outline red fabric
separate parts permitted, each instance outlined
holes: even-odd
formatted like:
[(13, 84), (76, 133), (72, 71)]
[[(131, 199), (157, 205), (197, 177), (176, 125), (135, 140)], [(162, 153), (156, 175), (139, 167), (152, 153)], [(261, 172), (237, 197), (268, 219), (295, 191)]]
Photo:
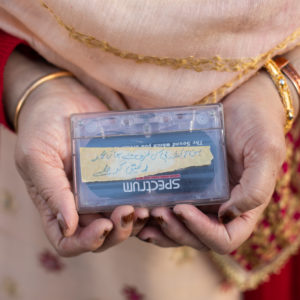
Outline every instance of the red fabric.
[[(278, 274), (275, 274), (271, 276), (269, 281), (261, 285), (254, 291), (249, 291), (244, 293), (244, 300), (269, 300), (267, 299), (275, 300), (300, 300), (300, 250), (296, 255), (291, 257)], [(290, 140), (293, 144), (295, 153), (300, 147), (300, 136), (293, 137), (289, 132), (288, 136)], [(300, 193), (291, 181), (291, 183), (290, 189), (296, 194)], [(300, 176), (300, 165), (296, 166)], [(298, 182), (297, 177), (293, 178)], [(295, 180), (294, 184), (297, 182)], [(299, 217), (297, 213), (297, 218)]]
[(18, 45), (22, 43), (24, 43), (25, 42), (4, 32), (0, 30), (0, 124), (3, 124), (8, 127), (8, 125), (6, 121), (4, 113), (2, 100), (3, 90), (3, 79), (4, 69), (7, 61), (10, 55), (16, 47)]
[(244, 300), (266, 300), (270, 299), (275, 300), (296, 300), (300, 299), (296, 288), (293, 292), (294, 285), (293, 287), (293, 271), (292, 262), (294, 258), (292, 258), (283, 268), (278, 275), (275, 274), (271, 276), (270, 280), (260, 286), (255, 290), (244, 293)]
[(275, 300), (300, 300), (300, 255), (298, 254), (292, 257), (289, 261), (283, 268), (278, 275), (272, 275), (269, 281), (259, 287), (255, 290), (244, 293), (244, 300), (266, 300), (270, 299)]

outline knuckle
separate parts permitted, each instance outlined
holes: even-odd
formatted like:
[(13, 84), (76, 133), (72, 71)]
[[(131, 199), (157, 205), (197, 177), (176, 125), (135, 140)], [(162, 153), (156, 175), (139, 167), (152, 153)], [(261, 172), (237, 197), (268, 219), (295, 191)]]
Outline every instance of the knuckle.
[(266, 197), (265, 192), (261, 191), (257, 189), (254, 189), (251, 193), (251, 195), (248, 195), (248, 200), (251, 206), (252, 207), (256, 207), (260, 206), (265, 203)]
[(58, 188), (56, 187), (48, 186), (50, 187), (42, 187), (38, 192), (38, 193), (42, 200), (43, 199), (45, 203), (48, 203), (51, 208), (55, 211), (59, 209), (59, 207), (64, 201), (64, 200), (66, 193), (70, 191), (70, 187), (68, 186)]
[(52, 243), (58, 255), (62, 257), (70, 257), (71, 255), (70, 251), (67, 248), (66, 242), (64, 237), (62, 237), (56, 241), (53, 241)]
[(50, 208), (53, 214), (56, 214), (59, 210), (59, 205), (62, 204), (62, 201), (57, 201), (57, 194), (59, 198), (60, 197), (61, 197), (57, 191), (53, 191), (53, 189), (51, 188), (42, 188), (38, 193), (38, 197), (35, 198), (40, 199), (39, 203), (40, 202), (43, 205), (45, 205)]
[(56, 191), (52, 189), (54, 188), (48, 187), (42, 187), (39, 191), (40, 196), (47, 202), (51, 202), (51, 198), (52, 199), (56, 196), (54, 196), (56, 192)]
[(212, 250), (221, 255), (226, 255), (231, 253), (235, 248), (235, 243), (231, 236), (228, 234), (221, 234), (221, 232), (218, 236), (217, 240), (221, 241), (219, 242), (214, 244), (214, 246), (212, 249)]
[(54, 247), (58, 255), (62, 257), (71, 257), (75, 255), (76, 255), (78, 249), (69, 249), (69, 248), (66, 243), (63, 242), (64, 239), (63, 239), (59, 241), (54, 245)]
[(238, 209), (242, 212), (250, 210), (259, 206), (263, 205), (267, 199), (267, 192), (263, 190), (256, 187), (252, 187), (254, 188), (246, 188), (242, 190), (243, 194), (243, 201), (239, 201), (236, 205)]
[(28, 186), (27, 184), (27, 189), (30, 196), (33, 202), (37, 208), (40, 213), (46, 210), (47, 208), (47, 206), (45, 206), (45, 203), (43, 199), (39, 194), (37, 191), (36, 187), (32, 185), (33, 186)]

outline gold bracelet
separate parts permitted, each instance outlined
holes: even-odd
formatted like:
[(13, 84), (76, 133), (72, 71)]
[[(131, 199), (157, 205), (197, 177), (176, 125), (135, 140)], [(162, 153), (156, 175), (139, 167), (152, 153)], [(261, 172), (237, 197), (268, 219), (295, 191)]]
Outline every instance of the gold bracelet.
[(291, 129), (294, 119), (294, 108), (293, 106), (289, 88), (286, 80), (280, 69), (280, 67), (271, 59), (267, 62), (266, 62), (264, 66), (270, 75), (280, 95), (285, 111), (286, 118), (285, 129), (285, 133), (286, 133)]
[(277, 56), (274, 60), (274, 61), (278, 66), (283, 74), (289, 79), (295, 88), (297, 92), (298, 97), (300, 97), (300, 76), (296, 70), (290, 62), (285, 58), (281, 56)]
[(74, 76), (71, 72), (65, 71), (61, 71), (46, 75), (36, 81), (25, 91), (23, 95), (20, 99), (17, 105), (14, 118), (14, 126), (16, 133), (18, 129), (18, 120), (20, 112), (25, 102), (30, 94), (39, 86), (45, 82), (50, 80), (62, 77), (66, 77), (70, 76), (70, 77)]

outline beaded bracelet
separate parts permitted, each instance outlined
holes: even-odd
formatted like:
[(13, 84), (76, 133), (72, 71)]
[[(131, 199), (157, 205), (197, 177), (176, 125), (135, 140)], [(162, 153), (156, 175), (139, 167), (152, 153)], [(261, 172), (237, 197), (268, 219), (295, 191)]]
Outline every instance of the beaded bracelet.
[(294, 108), (292, 103), (292, 99), (290, 95), (290, 91), (286, 80), (280, 69), (280, 68), (276, 63), (276, 62), (271, 59), (267, 62), (266, 62), (264, 66), (267, 71), (270, 75), (280, 95), (285, 111), (286, 118), (285, 129), (285, 133), (286, 133), (291, 129), (294, 119)]
[(20, 99), (17, 105), (14, 118), (14, 128), (17, 133), (18, 127), (18, 120), (20, 112), (24, 104), (31, 93), (39, 86), (45, 82), (50, 80), (62, 77), (68, 77), (68, 76), (72, 77), (74, 75), (73, 74), (67, 71), (61, 71), (46, 75), (36, 81), (30, 86), (29, 86)]

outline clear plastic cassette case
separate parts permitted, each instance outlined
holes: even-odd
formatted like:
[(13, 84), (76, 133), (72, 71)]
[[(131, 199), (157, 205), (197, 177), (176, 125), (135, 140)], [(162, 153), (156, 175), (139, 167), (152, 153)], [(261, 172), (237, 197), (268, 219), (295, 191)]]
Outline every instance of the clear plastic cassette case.
[(117, 206), (129, 204), (138, 207), (171, 206), (181, 203), (187, 203), (197, 205), (208, 205), (221, 203), (229, 199), (229, 190), (225, 143), (223, 111), (222, 104), (182, 107), (115, 112), (77, 114), (71, 116), (71, 129), (72, 143), (74, 190), (79, 213), (109, 211)]

